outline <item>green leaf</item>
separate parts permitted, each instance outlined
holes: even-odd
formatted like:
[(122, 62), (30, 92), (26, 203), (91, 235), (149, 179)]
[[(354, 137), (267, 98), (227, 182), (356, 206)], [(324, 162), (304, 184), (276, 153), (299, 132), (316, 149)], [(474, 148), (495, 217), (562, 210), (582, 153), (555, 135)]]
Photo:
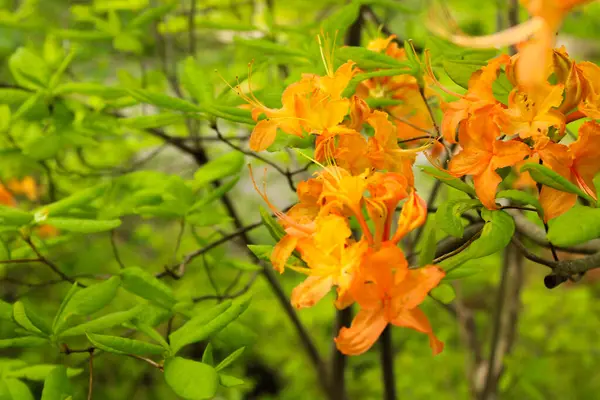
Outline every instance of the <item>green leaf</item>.
[(143, 50), (143, 45), (141, 41), (134, 35), (126, 32), (122, 32), (113, 38), (113, 47), (117, 50), (125, 52), (130, 52), (136, 54), (141, 54)]
[(237, 152), (230, 152), (226, 154), (212, 160), (211, 160), (202, 166), (195, 172), (194, 177), (196, 187), (201, 187), (211, 182), (222, 179), (226, 177), (234, 175), (240, 172), (244, 165), (244, 154)]
[(142, 323), (136, 323), (136, 328), (145, 334), (153, 340), (159, 344), (166, 350), (170, 353), (170, 346), (165, 340), (162, 335), (149, 325)]
[[(123, 88), (112, 87), (106, 86), (102, 84), (90, 82), (67, 82), (57, 86), (54, 91), (54, 94), (58, 95), (81, 94), (91, 96), (97, 96), (106, 99), (116, 99), (129, 95)], [(121, 121), (128, 120), (124, 118), (119, 120)]]
[(444, 171), (434, 167), (426, 166), (420, 166), (421, 170), (425, 173), (438, 179), (443, 183), (461, 191), (470, 195), (475, 196), (477, 195), (473, 187)]
[(145, 10), (137, 15), (130, 21), (128, 25), (128, 29), (141, 28), (145, 27), (154, 21), (158, 20), (163, 16), (167, 14), (175, 7), (176, 3), (170, 3), (172, 4), (167, 4), (157, 7), (145, 9)]
[[(0, 385), (0, 396), (2, 396), (2, 399), (15, 400), (35, 400), (31, 392), (26, 384), (17, 379), (11, 378), (3, 378), (0, 383), (4, 383), (6, 390), (3, 394), (1, 390), (2, 388)], [(7, 393), (9, 397), (5, 397)]]
[(23, 348), (29, 348), (41, 346), (49, 343), (47, 339), (36, 336), (27, 336), (23, 337), (7, 339), (0, 339), (0, 349), (5, 348), (10, 348), (14, 347)]
[(73, 284), (67, 293), (60, 306), (54, 318), (52, 325), (52, 332), (57, 332), (60, 327), (64, 322), (64, 319), (62, 318), (65, 308), (77, 291), (78, 292), (80, 289), (78, 283), (73, 283)]
[(128, 267), (121, 271), (122, 284), (123, 288), (130, 292), (168, 309), (171, 309), (177, 302), (171, 288), (165, 284), (148, 272), (138, 267)]
[(172, 351), (176, 353), (183, 347), (189, 344), (203, 340), (216, 333), (238, 317), (249, 306), (249, 296), (238, 300), (234, 303), (230, 302), (224, 302), (214, 307), (202, 314), (191, 319), (177, 330), (169, 335)]
[[(104, 282), (93, 285), (84, 289), (74, 292), (64, 307), (61, 307), (60, 314), (56, 316), (53, 325), (54, 333), (60, 333), (70, 317), (75, 315), (88, 316), (100, 310), (110, 303), (116, 295), (120, 282), (120, 277), (114, 276)], [(84, 325), (91, 323), (95, 321), (90, 321)]]
[(440, 266), (448, 272), (456, 268), (469, 260), (479, 258), (496, 253), (506, 247), (514, 234), (515, 226), (513, 218), (508, 214), (501, 210), (492, 211), (485, 209), (482, 212), (482, 217), (486, 222), (482, 230), (480, 237), (472, 242), (468, 248), (454, 256), (441, 262)]
[(245, 347), (240, 347), (242, 348), (237, 349), (223, 360), (215, 367), (216, 371), (219, 371), (225, 368), (235, 361), (235, 360), (241, 356), (245, 349)]
[(33, 214), (11, 207), (0, 205), (0, 223), (4, 225), (21, 226), (27, 224), (32, 221), (34, 217)]
[(212, 344), (209, 342), (205, 349), (203, 354), (202, 357), (202, 363), (210, 365), (214, 365), (213, 348)]
[(254, 263), (243, 261), (242, 260), (230, 259), (231, 260), (222, 261), (225, 266), (234, 268), (243, 271), (247, 271), (251, 272), (256, 271), (260, 271), (263, 269), (261, 266)]
[(34, 210), (36, 221), (43, 221), (46, 216), (56, 216), (67, 213), (69, 211), (84, 205), (88, 205), (102, 194), (108, 187), (108, 183), (102, 183), (93, 187), (81, 190), (65, 198), (58, 201)]
[(141, 312), (143, 306), (137, 306), (127, 311), (123, 311), (111, 313), (92, 320), (60, 332), (59, 337), (68, 337), (82, 335), (88, 332), (92, 332), (92, 333), (104, 331), (114, 327), (119, 326), (132, 319)]
[(579, 196), (595, 204), (596, 202), (593, 198), (586, 193), (577, 186), (561, 175), (546, 167), (540, 164), (534, 163), (527, 163), (521, 168), (521, 172), (529, 172), (531, 177), (537, 182), (561, 191), (577, 194)]
[(307, 54), (304, 52), (294, 47), (276, 43), (265, 39), (243, 39), (239, 37), (234, 37), (234, 43), (239, 46), (243, 46), (255, 51), (264, 56), (286, 56), (307, 58)]
[(479, 200), (471, 199), (457, 199), (459, 200), (447, 201), (440, 205), (436, 213), (436, 222), (440, 228), (450, 235), (460, 238), (463, 236), (464, 228), (462, 221), (462, 214), (471, 209), (482, 205)]
[(211, 191), (207, 194), (203, 196), (195, 203), (193, 205), (188, 212), (191, 213), (202, 210), (206, 206), (210, 204), (214, 201), (221, 198), (233, 188), (238, 182), (240, 178), (236, 177), (231, 180), (221, 185), (217, 188)]
[(247, 246), (257, 258), (258, 258), (265, 261), (270, 261), (270, 256), (273, 250), (274, 246), (270, 245), (247, 245)]
[[(32, 381), (43, 381), (60, 365), (46, 364), (38, 364), (40, 365), (29, 366), (7, 372), (3, 376), (19, 379), (26, 379)], [(67, 368), (67, 376), (71, 377), (79, 375), (84, 370), (80, 368)]]
[(435, 216), (430, 217), (428, 222), (424, 229), (421, 242), (419, 248), (419, 254), (418, 265), (423, 266), (431, 264), (435, 256), (436, 248), (437, 244), (436, 239), (436, 221)]
[(501, 73), (498, 77), (492, 84), (492, 91), (496, 99), (503, 104), (508, 105), (508, 99), (509, 95), (513, 88), (512, 84), (506, 76), (506, 75)]
[(534, 206), (538, 211), (538, 215), (543, 216), (543, 209), (540, 202), (536, 197), (529, 193), (523, 191), (517, 190), (504, 190), (499, 192), (496, 196), (496, 198), (506, 198), (511, 200), (516, 203)]
[(350, 60), (354, 61), (360, 69), (371, 69), (380, 68), (384, 69), (395, 68), (406, 68), (403, 73), (411, 73), (411, 64), (405, 61), (400, 61), (392, 57), (382, 53), (378, 53), (367, 49), (363, 47), (346, 46), (339, 49), (337, 49), (335, 55), (337, 59), (343, 62)]
[(456, 296), (454, 289), (452, 286), (446, 283), (441, 283), (440, 285), (431, 290), (430, 295), (437, 300), (445, 304), (448, 304), (452, 302)]
[(46, 87), (50, 78), (50, 73), (43, 59), (42, 59), (28, 49), (21, 47), (14, 53), (10, 57), (8, 61), (8, 65), (15, 80), (20, 86), (36, 91)]
[(63, 366), (57, 366), (49, 373), (45, 380), (41, 400), (65, 400), (69, 398), (73, 395), (72, 388), (67, 376), (67, 369)]
[(177, 395), (185, 399), (194, 400), (209, 399), (213, 398), (217, 391), (219, 378), (217, 373), (212, 366), (202, 363), (178, 357), (174, 357), (166, 360), (164, 367), (164, 371), (165, 381)]
[(116, 228), (121, 225), (121, 220), (117, 219), (107, 220), (93, 220), (70, 218), (47, 218), (44, 223), (52, 226), (62, 231), (82, 233), (94, 233), (108, 231)]
[(97, 348), (111, 353), (124, 355), (131, 354), (140, 356), (153, 355), (161, 355), (165, 353), (165, 349), (161, 346), (156, 345), (137, 340), (114, 336), (86, 333), (86, 335), (91, 343)]
[(186, 116), (179, 113), (160, 113), (158, 114), (147, 115), (120, 119), (120, 123), (126, 126), (137, 129), (147, 129), (175, 125), (185, 122)]
[(69, 66), (76, 54), (76, 50), (72, 47), (68, 54), (62, 61), (55, 72), (50, 78), (48, 85), (48, 90), (52, 90), (56, 87), (68, 66)]
[(443, 280), (453, 280), (460, 279), (472, 276), (478, 274), (484, 270), (480, 268), (468, 267), (462, 267), (460, 268), (456, 268), (452, 270), (447, 272)]
[(219, 381), (221, 385), (227, 388), (239, 386), (244, 384), (245, 383), (243, 380), (236, 377), (224, 374), (219, 374)]
[(347, 30), (354, 22), (358, 18), (360, 7), (360, 2), (356, 1), (352, 1), (324, 19), (321, 25), (322, 32), (331, 40), (337, 36), (339, 38), (343, 38)]
[(488, 63), (475, 60), (443, 60), (442, 65), (445, 71), (453, 82), (466, 89), (468, 88), (468, 84), (472, 74), (476, 72)]
[(263, 224), (267, 229), (273, 239), (277, 242), (283, 238), (286, 234), (283, 228), (272, 216), (268, 211), (261, 206), (259, 206), (259, 211)]
[(600, 237), (600, 209), (588, 207), (580, 205), (575, 205), (565, 213), (549, 221), (549, 230), (547, 236), (548, 240), (556, 246), (567, 247), (583, 243)]
[(31, 310), (27, 310), (25, 306), (22, 301), (18, 301), (13, 304), (13, 318), (15, 322), (28, 331), (36, 334), (43, 335), (47, 334), (43, 331), (42, 326), (38, 326), (32, 322), (30, 317), (34, 314)]
[(127, 90), (130, 95), (137, 100), (143, 103), (152, 104), (162, 108), (186, 112), (196, 113), (204, 110), (196, 105), (188, 101), (166, 95), (161, 93), (140, 89), (128, 88)]
[(192, 56), (188, 56), (183, 63), (183, 72), (181, 75), (181, 82), (184, 87), (193, 98), (201, 104), (210, 103), (214, 102), (214, 88), (212, 84), (210, 76), (207, 72), (200, 68), (195, 60)]

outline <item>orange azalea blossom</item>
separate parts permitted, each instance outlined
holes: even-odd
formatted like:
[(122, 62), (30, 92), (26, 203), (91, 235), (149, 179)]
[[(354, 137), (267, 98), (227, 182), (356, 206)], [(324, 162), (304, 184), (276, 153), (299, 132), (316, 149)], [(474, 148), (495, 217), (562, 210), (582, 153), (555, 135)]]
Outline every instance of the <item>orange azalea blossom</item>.
[(397, 136), (396, 132), (397, 128), (389, 121), (387, 113), (375, 110), (367, 120), (368, 124), (374, 128), (375, 132), (373, 136), (368, 139), (368, 146), (367, 155), (373, 167), (377, 169), (386, 170), (392, 172), (401, 172), (408, 180), (411, 187), (414, 183), (414, 177), (412, 171), (412, 166), (414, 163), (417, 152), (426, 148), (412, 149), (401, 149), (398, 144)]
[(431, 29), (454, 43), (462, 46), (480, 48), (503, 47), (521, 43), (519, 50), (521, 61), (517, 66), (516, 73), (518, 83), (529, 89), (544, 84), (547, 77), (545, 73), (549, 60), (550, 55), (549, 50), (554, 47), (556, 33), (567, 14), (575, 7), (589, 2), (592, 0), (521, 0), (521, 4), (527, 9), (532, 18), (521, 24), (489, 36), (471, 37), (460, 34), (453, 34), (445, 30), (434, 23), (430, 24)]
[(461, 126), (459, 134), (459, 142), (463, 150), (453, 157), (449, 165), (449, 172), (458, 177), (466, 175), (472, 175), (477, 195), (484, 206), (489, 209), (497, 209), (495, 199), (497, 187), (503, 179), (496, 173), (496, 169), (514, 165), (530, 155), (531, 150), (525, 143), (516, 140), (502, 141), (496, 139), (500, 134), (498, 127), (492, 120), (482, 115), (467, 121), (465, 126)]
[(410, 328), (429, 335), (431, 348), (435, 356), (443, 350), (443, 343), (437, 339), (433, 333), (432, 328), (425, 314), (418, 307), (424, 300), (428, 292), (436, 286), (445, 275), (443, 271), (434, 265), (416, 269), (410, 269), (402, 251), (394, 243), (386, 242), (378, 250), (370, 249), (364, 257), (357, 276), (353, 279), (350, 291), (353, 297), (361, 308), (355, 317), (350, 328), (343, 327), (335, 341), (339, 351), (348, 355), (356, 355), (364, 353), (372, 346), (389, 323), (397, 326)]
[[(440, 83), (436, 81), (438, 87), (459, 99), (458, 101), (442, 104), (442, 108), (444, 112), (441, 129), (444, 139), (450, 143), (456, 143), (456, 139), (457, 129), (462, 122), (476, 116), (491, 117), (499, 110), (496, 106), (500, 103), (494, 97), (492, 89), (492, 84), (496, 80), (501, 67), (509, 62), (510, 58), (508, 55), (503, 55), (491, 60), (488, 64), (472, 75), (469, 81), (467, 93), (463, 95), (452, 92), (444, 88)], [(430, 77), (436, 79), (429, 63), (428, 62), (428, 69)]]
[[(589, 121), (580, 126), (578, 139), (567, 147), (561, 144), (550, 143), (543, 148), (536, 150), (545, 165), (571, 181), (592, 197), (596, 199), (596, 192), (593, 182), (593, 178), (600, 170), (600, 159), (598, 155), (600, 151), (600, 123)], [(577, 195), (571, 193), (559, 191), (553, 188), (544, 186), (540, 194), (540, 202), (544, 210), (544, 221), (557, 217), (567, 211), (576, 203)]]
[(355, 270), (360, 264), (363, 255), (368, 248), (367, 243), (363, 240), (356, 242), (350, 240), (351, 232), (346, 218), (335, 214), (331, 214), (317, 219), (317, 227), (315, 235), (309, 240), (301, 240), (298, 244), (297, 249), (309, 268), (293, 268), (298, 271), (306, 273), (309, 277), (292, 291), (291, 300), (293, 306), (297, 308), (311, 307), (331, 291), (333, 286), (337, 286), (338, 298), (344, 298), (354, 275)]
[[(398, 139), (406, 141), (407, 147), (418, 146), (424, 141), (410, 140), (419, 137), (423, 137), (425, 133), (433, 130), (433, 123), (427, 107), (421, 95), (416, 78), (409, 74), (386, 77), (378, 77), (363, 81), (356, 90), (363, 98), (386, 98), (401, 101), (402, 104), (382, 107), (393, 117), (394, 123), (398, 126), (397, 135)], [(377, 52), (383, 52), (387, 55), (401, 61), (407, 59), (405, 50), (398, 47), (397, 43), (392, 42), (397, 36), (392, 35), (387, 38), (377, 38), (368, 43), (367, 49)], [(437, 95), (431, 91), (427, 85), (424, 92), (428, 95)], [(441, 145), (437, 143), (436, 149), (441, 151)]]
[(288, 260), (295, 249), (300, 239), (312, 236), (316, 231), (316, 225), (315, 220), (319, 213), (320, 207), (318, 204), (322, 189), (322, 183), (314, 179), (299, 183), (297, 188), (297, 192), (300, 202), (295, 205), (285, 214), (281, 211), (270, 202), (266, 193), (266, 183), (263, 184), (263, 191), (259, 190), (252, 173), (252, 168), (250, 167), (251, 180), (255, 189), (263, 199), (270, 209), (276, 216), (279, 222), (284, 228), (286, 235), (278, 242), (274, 248), (270, 258), (271, 262), (276, 270), (282, 274)]
[[(252, 108), (252, 118), (258, 122), (253, 130), (249, 144), (252, 151), (261, 151), (267, 149), (274, 141), (279, 128), (285, 133), (302, 137), (306, 133), (319, 135), (324, 132), (337, 133), (344, 133), (349, 129), (339, 125), (348, 113), (350, 101), (342, 97), (342, 93), (358, 70), (354, 69), (355, 63), (351, 61), (346, 62), (334, 71), (333, 62), (333, 46), (328, 38), (322, 41), (319, 36), (320, 49), (326, 71), (326, 76), (320, 76), (313, 74), (304, 74), (300, 81), (288, 86), (282, 94), (282, 108), (278, 109), (268, 108), (253, 95), (251, 89), (249, 95), (243, 94), (238, 84), (236, 91)], [(251, 86), (251, 73), (247, 82)], [(267, 118), (259, 121), (261, 114)]]
[[(545, 79), (553, 78), (555, 84), (561, 84), (564, 88), (564, 100), (557, 109), (563, 114), (572, 111), (579, 104), (586, 92), (589, 84), (580, 67), (570, 58), (564, 46), (549, 51), (550, 56), (548, 58), (549, 62), (544, 73)], [(506, 66), (506, 75), (509, 80), (515, 87), (519, 86), (515, 74), (516, 66), (520, 61), (520, 54), (515, 54), (511, 59), (510, 64)], [(540, 85), (542, 89), (547, 85)], [(529, 87), (524, 89), (532, 90)]]
[(547, 83), (528, 91), (519, 90), (519, 87), (512, 90), (509, 96), (509, 105), (508, 109), (496, 114), (495, 119), (501, 130), (508, 135), (518, 134), (523, 139), (532, 138), (535, 142), (549, 140), (548, 135), (550, 127), (555, 127), (560, 135), (564, 132), (565, 126), (565, 116), (557, 110), (563, 101), (563, 93), (564, 89), (563, 85), (551, 85)]
[(600, 119), (600, 67), (590, 62), (583, 62), (578, 65), (578, 69), (582, 72), (587, 84), (586, 90), (582, 100), (579, 105), (578, 109), (585, 115), (594, 119)]

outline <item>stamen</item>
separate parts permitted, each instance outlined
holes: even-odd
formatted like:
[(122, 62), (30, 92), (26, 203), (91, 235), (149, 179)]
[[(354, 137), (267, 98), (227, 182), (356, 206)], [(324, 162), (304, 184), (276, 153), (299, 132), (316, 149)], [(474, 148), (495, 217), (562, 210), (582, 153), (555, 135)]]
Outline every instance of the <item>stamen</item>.
[(468, 99), (468, 97), (457, 93), (450, 90), (443, 86), (435, 76), (432, 69), (430, 55), (428, 48), (425, 51), (425, 69), (428, 76), (433, 80), (434, 84), (438, 87), (443, 91), (452, 96), (462, 99)]

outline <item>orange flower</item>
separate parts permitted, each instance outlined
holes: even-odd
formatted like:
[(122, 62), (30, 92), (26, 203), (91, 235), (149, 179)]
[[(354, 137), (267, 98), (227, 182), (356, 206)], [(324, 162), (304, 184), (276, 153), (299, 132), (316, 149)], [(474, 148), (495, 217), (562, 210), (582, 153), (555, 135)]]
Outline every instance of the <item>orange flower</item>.
[(309, 268), (294, 268), (308, 275), (307, 279), (292, 291), (291, 299), (292, 305), (297, 308), (311, 307), (328, 293), (333, 286), (337, 286), (338, 297), (343, 298), (350, 285), (356, 269), (360, 264), (363, 255), (367, 248), (367, 243), (364, 241), (354, 242), (349, 239), (351, 232), (348, 226), (346, 218), (333, 214), (318, 218), (316, 232), (311, 240), (304, 240), (299, 242), (297, 248)]
[(514, 165), (529, 155), (531, 150), (525, 143), (515, 140), (505, 141), (497, 140), (499, 133), (498, 127), (485, 114), (471, 118), (459, 133), (459, 141), (463, 150), (453, 157), (449, 165), (449, 172), (456, 176), (472, 175), (476, 192), (483, 205), (490, 209), (497, 209), (495, 201), (496, 190), (502, 179), (495, 171), (500, 168)]
[[(592, 197), (596, 199), (596, 191), (593, 182), (593, 178), (600, 170), (600, 160), (598, 156), (600, 149), (600, 124), (591, 121), (585, 123), (579, 128), (579, 138), (568, 147), (560, 144), (550, 143), (537, 151), (545, 165), (571, 181)], [(544, 216), (546, 221), (562, 214), (570, 209), (576, 202), (577, 195), (543, 186), (540, 196), (540, 201), (544, 210)]]
[(28, 199), (32, 201), (37, 200), (38, 196), (37, 186), (35, 181), (32, 177), (28, 176), (20, 180), (16, 179), (12, 179), (8, 181), (7, 185), (10, 191), (14, 194), (19, 195), (24, 194)]
[(433, 353), (437, 354), (443, 350), (443, 344), (435, 336), (427, 317), (418, 307), (423, 301), (430, 290), (436, 286), (445, 275), (443, 271), (435, 266), (427, 266), (417, 269), (408, 269), (408, 264), (402, 251), (392, 243), (385, 243), (378, 251), (371, 250), (365, 256), (359, 272), (359, 276), (353, 280), (350, 290), (354, 298), (361, 308), (354, 319), (350, 328), (342, 328), (335, 340), (338, 351), (348, 355), (356, 355), (364, 353), (374, 344), (388, 323), (398, 326), (410, 328), (428, 334)]
[(282, 274), (288, 260), (295, 249), (300, 239), (312, 237), (316, 230), (315, 220), (319, 212), (320, 208), (318, 204), (322, 189), (322, 184), (314, 179), (299, 184), (297, 188), (297, 192), (300, 202), (293, 207), (286, 213), (282, 212), (270, 202), (266, 193), (266, 183), (263, 182), (263, 191), (259, 190), (250, 167), (251, 180), (255, 189), (278, 219), (279, 223), (284, 227), (286, 234), (275, 246), (270, 257), (271, 262), (276, 270)]
[[(277, 130), (280, 129), (285, 133), (301, 137), (303, 136), (303, 130), (299, 119), (296, 114), (296, 109), (297, 97), (301, 95), (305, 95), (313, 90), (313, 82), (308, 80), (304, 80), (288, 86), (282, 94), (282, 108), (278, 109), (268, 108), (257, 99), (250, 90), (250, 95), (243, 94), (241, 90), (237, 85), (236, 90), (240, 96), (252, 106), (252, 116), (254, 120), (258, 122), (252, 132), (249, 143), (250, 147), (253, 151), (261, 151), (266, 149), (275, 141)], [(263, 113), (266, 117), (265, 119), (258, 121), (259, 118)]]
[(502, 47), (516, 44), (527, 41), (518, 47), (521, 61), (517, 67), (516, 74), (518, 83), (528, 88), (536, 87), (545, 83), (547, 77), (545, 73), (549, 60), (550, 54), (549, 50), (554, 47), (555, 35), (563, 20), (570, 10), (577, 6), (590, 2), (590, 0), (520, 0), (533, 18), (521, 24), (489, 36), (471, 37), (460, 34), (453, 34), (441, 28), (439, 24), (429, 24), (432, 30), (456, 44), (467, 47), (481, 48)]
[(548, 136), (549, 128), (554, 127), (558, 130), (559, 134), (563, 134), (565, 127), (565, 116), (556, 109), (563, 101), (563, 93), (564, 89), (563, 85), (551, 85), (547, 83), (527, 91), (516, 88), (509, 94), (509, 108), (497, 114), (495, 119), (501, 130), (508, 135), (517, 134), (523, 139), (531, 138), (535, 141), (545, 141), (549, 140)]
[(586, 81), (587, 85), (586, 91), (584, 97), (578, 107), (581, 112), (587, 116), (594, 119), (600, 119), (600, 68), (595, 64), (588, 62), (585, 62), (578, 64), (578, 69), (580, 69)]
[(410, 186), (414, 185), (414, 179), (412, 171), (412, 166), (415, 160), (416, 154), (420, 149), (401, 149), (397, 141), (396, 126), (389, 121), (387, 113), (380, 111), (374, 111), (366, 121), (374, 128), (375, 132), (373, 136), (368, 139), (368, 156), (373, 167), (377, 169), (393, 172), (401, 172), (408, 180)]
[(5, 186), (1, 185), (0, 186), (0, 204), (6, 205), (9, 206), (15, 206), (16, 202), (11, 192), (8, 191)]
[[(456, 143), (456, 137), (457, 129), (462, 122), (477, 114), (488, 113), (490, 118), (497, 109), (495, 106), (500, 103), (495, 99), (492, 89), (492, 84), (496, 80), (501, 67), (507, 64), (510, 58), (508, 55), (502, 55), (492, 60), (485, 66), (471, 76), (466, 95), (461, 95), (444, 89), (438, 81), (437, 85), (450, 94), (460, 99), (450, 103), (443, 103), (444, 114), (441, 128), (444, 139), (450, 143)], [(435, 78), (429, 66), (429, 75), (433, 78)]]

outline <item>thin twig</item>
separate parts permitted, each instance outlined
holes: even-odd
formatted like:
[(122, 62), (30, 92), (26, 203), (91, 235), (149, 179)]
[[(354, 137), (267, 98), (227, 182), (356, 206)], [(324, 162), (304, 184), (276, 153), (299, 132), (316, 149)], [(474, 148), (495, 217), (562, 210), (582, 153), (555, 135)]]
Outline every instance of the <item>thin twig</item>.
[(124, 263), (123, 263), (119, 253), (115, 238), (116, 234), (116, 230), (112, 230), (110, 233), (110, 239), (111, 245), (115, 259), (119, 265), (120, 269), (124, 269), (125, 267)]
[[(237, 230), (236, 231), (217, 240), (204, 247), (193, 252), (187, 254), (178, 266), (180, 271), (184, 270), (185, 266), (191, 262), (192, 260), (225, 243), (238, 236), (246, 234), (247, 232), (256, 228), (262, 225), (262, 222), (258, 222)], [(166, 276), (173, 276), (173, 271), (176, 267), (166, 268), (166, 270), (156, 275), (160, 278)], [(182, 277), (179, 274), (178, 277)]]
[(197, 297), (192, 300), (195, 303), (202, 301), (211, 300), (216, 300), (220, 302), (227, 299), (234, 299), (241, 296), (249, 291), (259, 274), (258, 270), (257, 272), (253, 273), (251, 277), (244, 287), (236, 292), (229, 294), (226, 293), (222, 295), (217, 294), (213, 295), (209, 295), (201, 296)]
[(87, 400), (92, 400), (93, 392), (93, 364), (94, 348), (89, 349), (89, 384)]
[(160, 371), (164, 371), (164, 366), (148, 358), (141, 356), (133, 354), (127, 354), (127, 356), (143, 361), (147, 363), (160, 370)]
[(456, 249), (440, 256), (434, 259), (432, 263), (437, 264), (463, 251), (464, 250), (474, 241), (481, 235), (482, 230), (478, 230), (480, 231), (475, 234), (471, 238)]
[(46, 264), (49, 268), (63, 279), (71, 283), (77, 283), (83, 287), (87, 286), (83, 284), (70, 277), (61, 271), (59, 267), (51, 261), (42, 255), (34, 244), (29, 236), (23, 236), (24, 241), (25, 241), (38, 257), (42, 263)]

